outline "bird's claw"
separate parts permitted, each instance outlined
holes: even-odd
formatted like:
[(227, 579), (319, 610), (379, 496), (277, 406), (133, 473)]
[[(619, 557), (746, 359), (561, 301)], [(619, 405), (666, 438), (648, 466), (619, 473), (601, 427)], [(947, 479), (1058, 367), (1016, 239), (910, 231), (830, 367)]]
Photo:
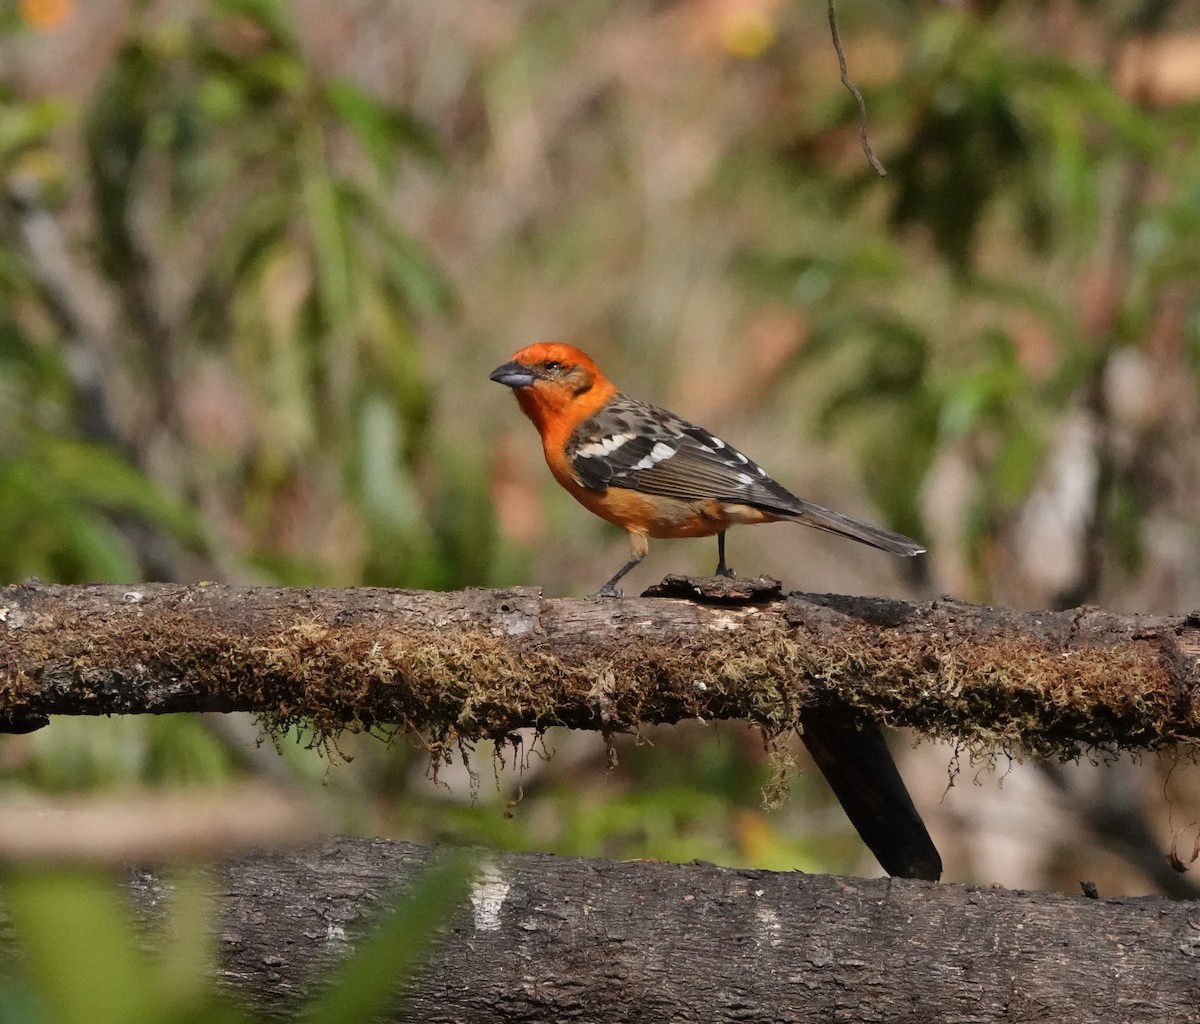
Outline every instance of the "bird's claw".
[(624, 596), (623, 590), (610, 583), (605, 585), (589, 596), (593, 599), (614, 598), (619, 598)]
[(733, 570), (722, 564), (717, 567), (715, 571), (715, 576), (732, 579), (736, 578), (736, 574)]

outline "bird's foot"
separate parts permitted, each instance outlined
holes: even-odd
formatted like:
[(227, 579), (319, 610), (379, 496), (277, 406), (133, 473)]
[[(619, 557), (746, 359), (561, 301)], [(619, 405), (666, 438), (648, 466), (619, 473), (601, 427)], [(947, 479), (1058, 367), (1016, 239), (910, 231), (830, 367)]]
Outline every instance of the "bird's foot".
[(732, 579), (736, 577), (736, 573), (730, 568), (723, 563), (720, 563), (715, 570), (715, 576)]
[(624, 596), (623, 590), (610, 582), (606, 584), (589, 596), (592, 599), (619, 598)]

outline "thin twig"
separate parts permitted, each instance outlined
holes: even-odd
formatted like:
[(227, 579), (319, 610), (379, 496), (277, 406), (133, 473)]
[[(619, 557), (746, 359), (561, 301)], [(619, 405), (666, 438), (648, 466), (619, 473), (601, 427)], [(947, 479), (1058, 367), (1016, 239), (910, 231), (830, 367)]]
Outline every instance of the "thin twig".
[(827, 0), (827, 10), (832, 40), (838, 59), (841, 82), (854, 98), (858, 108), (860, 143), (867, 160), (880, 177), (887, 175), (886, 169), (875, 155), (869, 141), (868, 134), (866, 104), (861, 93), (848, 76), (846, 57), (842, 44), (833, 0)]

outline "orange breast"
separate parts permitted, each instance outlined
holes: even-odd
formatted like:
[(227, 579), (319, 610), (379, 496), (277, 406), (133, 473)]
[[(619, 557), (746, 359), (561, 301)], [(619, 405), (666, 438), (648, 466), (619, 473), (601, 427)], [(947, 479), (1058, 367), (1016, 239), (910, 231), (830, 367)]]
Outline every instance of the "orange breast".
[(556, 472), (559, 482), (583, 505), (595, 514), (628, 531), (656, 538), (678, 538), (711, 536), (725, 531), (729, 526), (739, 523), (754, 523), (772, 521), (773, 516), (747, 506), (726, 504), (714, 499), (692, 501), (646, 494), (627, 488), (610, 487), (603, 493), (582, 486), (569, 476), (565, 478)]

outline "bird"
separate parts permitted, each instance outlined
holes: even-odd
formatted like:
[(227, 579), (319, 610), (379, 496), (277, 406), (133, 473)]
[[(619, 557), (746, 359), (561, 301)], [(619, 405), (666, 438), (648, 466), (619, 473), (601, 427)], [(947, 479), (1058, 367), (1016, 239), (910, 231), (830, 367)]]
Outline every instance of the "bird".
[[(812, 526), (902, 556), (920, 555), (925, 549), (912, 539), (799, 498), (769, 476), (759, 465), (712, 433), (662, 409), (626, 395), (611, 382), (588, 355), (572, 345), (542, 341), (523, 348), (491, 373), (490, 379), (511, 388), (520, 407), (539, 430), (547, 463), (556, 480), (590, 511), (623, 528), (629, 535), (631, 557), (593, 596), (620, 596), (616, 584), (647, 555), (649, 538), (717, 536), (719, 576), (732, 576), (725, 559), (725, 533), (732, 525), (790, 521)], [(834, 704), (800, 711), (801, 739), (866, 845), (890, 875), (937, 881), (942, 874), (942, 861), (906, 788), (878, 723), (862, 718), (853, 708)]]
[(512, 388), (519, 406), (539, 431), (547, 464), (556, 481), (590, 511), (627, 531), (631, 557), (593, 596), (621, 596), (616, 584), (647, 556), (650, 539), (716, 536), (718, 548), (717, 576), (733, 576), (725, 557), (725, 534), (732, 525), (792, 521), (842, 536), (906, 558), (925, 552), (916, 540), (800, 498), (775, 481), (758, 464), (708, 430), (692, 424), (673, 413), (627, 395), (616, 387), (585, 352), (569, 344), (541, 341), (521, 349), (489, 375), (491, 380)]

